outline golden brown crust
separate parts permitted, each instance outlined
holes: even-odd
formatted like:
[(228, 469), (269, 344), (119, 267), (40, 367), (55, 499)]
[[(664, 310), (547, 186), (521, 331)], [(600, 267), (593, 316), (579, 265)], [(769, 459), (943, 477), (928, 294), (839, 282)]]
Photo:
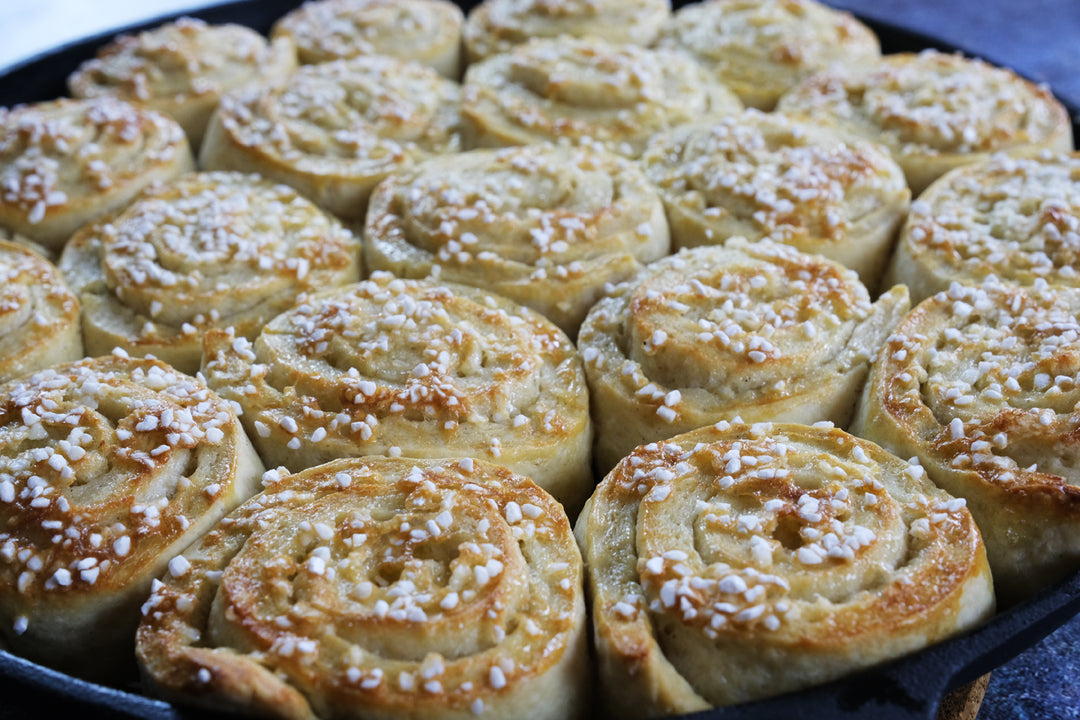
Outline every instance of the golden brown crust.
[(933, 481), (956, 496), (965, 498), (984, 535), (999, 597), (1006, 601), (1018, 600), (1080, 566), (1080, 490), (1074, 462), (1080, 418), (1076, 411), (1080, 357), (1075, 346), (1080, 338), (1080, 290), (1050, 288), (1042, 281), (1031, 288), (989, 284), (979, 287), (955, 285), (918, 305), (895, 330), (874, 364), (853, 429), (903, 457), (917, 456)]
[(554, 324), (532, 311), (503, 298), (464, 286), (395, 278), (378, 272), (371, 280), (311, 296), (267, 325), (252, 345), (220, 332), (207, 334), (203, 370), (209, 384), (243, 408), (242, 420), (267, 464), (297, 470), (336, 458), (381, 454), (415, 458), (470, 457), (495, 462), (528, 477), (562, 501), (573, 515), (593, 488), (588, 456), (592, 437), (584, 375), (574, 345)]
[(462, 65), (461, 48), (462, 11), (457, 4), (443, 0), (314, 0), (305, 3), (276, 22), (271, 32), (271, 38), (286, 37), (296, 46), (299, 62), (306, 64), (323, 63), (365, 55), (383, 55), (406, 61), (414, 61), (433, 68), (445, 77), (454, 80), (460, 78)]
[(209, 25), (198, 19), (183, 18), (138, 34), (120, 36), (99, 50), (96, 58), (84, 62), (67, 80), (72, 96), (84, 98), (111, 96), (149, 107), (172, 117), (185, 129), (193, 148), (199, 148), (207, 122), (222, 95), (253, 82), (273, 83), (286, 77), (297, 67), (296, 50), (288, 39), (280, 38), (270, 42), (250, 28), (238, 25)]
[(113, 680), (129, 666), (139, 604), (145, 599), (152, 579), (164, 572), (176, 555), (234, 506), (254, 493), (263, 468), (230, 407), (198, 381), (158, 362), (107, 356), (44, 370), (0, 386), (0, 633), (14, 653), (81, 676)]
[(377, 56), (369, 56), (304, 67), (280, 85), (255, 87), (226, 96), (211, 119), (199, 158), (202, 169), (254, 172), (288, 185), (327, 210), (349, 220), (363, 219), (373, 187), (393, 171), (407, 167), (427, 157), (461, 150), (460, 87), (420, 65)]
[(236, 708), (261, 715), (291, 718), (462, 718), (477, 714), (505, 717), (568, 718), (585, 714), (588, 689), (581, 560), (566, 516), (557, 502), (530, 481), (491, 464), (466, 460), (425, 461), (383, 458), (339, 460), (286, 478), (269, 472), (266, 491), (238, 509), (185, 555), (184, 570), (159, 582), (144, 607), (136, 650), (146, 677), (158, 691), (176, 700)]
[(852, 66), (878, 61), (880, 54), (879, 42), (874, 32), (847, 13), (834, 10), (813, 0), (709, 0), (688, 4), (679, 9), (663, 28), (656, 43), (661, 48), (686, 51), (736, 93), (746, 106), (770, 111), (782, 95), (803, 79), (836, 63)]
[(498, 147), (550, 141), (576, 142), (590, 139), (623, 156), (637, 157), (653, 134), (685, 122), (737, 112), (742, 107), (736, 97), (725, 87), (712, 80), (703, 69), (683, 54), (626, 45), (616, 45), (593, 38), (563, 38), (535, 40), (470, 66), (465, 75), (462, 110), (468, 147)]
[(71, 235), (80, 227), (126, 205), (139, 191), (156, 181), (169, 180), (196, 167), (187, 139), (179, 126), (167, 116), (108, 97), (88, 100), (64, 99), (0, 110), (0, 224), (58, 253)]
[(45, 259), (25, 246), (0, 239), (0, 383), (55, 364), (77, 360), (83, 357), (78, 301), (68, 288), (57, 268)]
[(390, 177), (374, 192), (365, 228), (365, 262), (371, 270), (387, 270), (401, 277), (434, 277), (490, 290), (541, 312), (572, 337), (606, 285), (629, 278), (644, 265), (669, 253), (668, 226), (660, 199), (639, 169), (631, 162), (608, 153), (581, 148), (561, 148), (545, 144), (492, 151), (476, 151), (435, 159)]
[(536, 38), (552, 38), (561, 36), (598, 38), (610, 43), (646, 46), (653, 42), (662, 24), (671, 16), (670, 0), (485, 0), (470, 12), (462, 33), (469, 63), (474, 63), (493, 55), (509, 52), (513, 47)]
[(887, 283), (907, 283), (915, 303), (949, 288), (952, 282), (977, 285), (991, 275), (1004, 282), (1030, 286), (1040, 279), (1054, 286), (1080, 287), (1080, 170), (1080, 153), (1017, 158), (1002, 154), (993, 156), (988, 162), (967, 165), (947, 173), (932, 184), (913, 205), (886, 276)]
[(742, 418), (747, 421), (781, 420), (810, 423), (826, 419), (843, 426), (848, 421), (873, 356), (908, 307), (906, 289), (895, 287), (874, 304), (854, 273), (819, 256), (806, 255), (780, 244), (735, 239), (723, 247), (699, 247), (656, 262), (593, 306), (577, 338), (589, 384), (597, 435), (595, 451), (597, 466), (605, 472), (637, 445), (666, 438), (723, 419)]
[(1035, 85), (1009, 71), (979, 61), (928, 50), (918, 54), (894, 54), (883, 57), (879, 63), (859, 67), (833, 68), (807, 79), (782, 98), (776, 109), (784, 113), (812, 118), (886, 145), (903, 169), (915, 196), (948, 170), (973, 162), (985, 161), (993, 152), (1003, 151), (1019, 155), (1033, 155), (1045, 149), (1057, 152), (1072, 151), (1072, 132), (1068, 113), (1046, 88)]
[(893, 240), (908, 211), (910, 196), (903, 172), (885, 148), (854, 137), (840, 136), (812, 124), (751, 110), (711, 122), (686, 124), (653, 137), (640, 161), (648, 177), (659, 189), (672, 226), (672, 240), (676, 248), (721, 243), (736, 235), (754, 240), (766, 237), (834, 260), (856, 271), (867, 287), (875, 288), (891, 252)]
[(190, 173), (170, 183), (150, 187), (132, 204), (106, 221), (85, 228), (72, 238), (59, 262), (62, 273), (81, 303), (84, 341), (88, 355), (106, 354), (118, 346), (136, 355), (153, 354), (185, 372), (197, 372), (202, 354), (202, 334), (209, 328), (233, 328), (238, 335), (253, 338), (271, 318), (290, 307), (302, 292), (354, 282), (359, 274), (359, 241), (336, 221), (289, 189), (252, 175), (233, 173)]
[(907, 653), (969, 628), (992, 615), (994, 604), (989, 568), (977, 528), (965, 505), (932, 485), (920, 469), (836, 428), (793, 425), (749, 425), (722, 423), (639, 448), (615, 468), (598, 487), (576, 529), (586, 563), (603, 692), (618, 717), (649, 717), (741, 702), (798, 689)]

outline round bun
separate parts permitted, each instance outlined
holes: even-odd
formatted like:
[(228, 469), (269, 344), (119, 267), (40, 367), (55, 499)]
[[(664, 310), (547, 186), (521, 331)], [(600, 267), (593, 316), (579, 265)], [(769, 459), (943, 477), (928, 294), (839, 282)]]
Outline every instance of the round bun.
[(461, 150), (459, 87), (426, 67), (379, 56), (363, 57), (304, 67), (282, 84), (250, 88), (225, 97), (210, 123), (200, 156), (200, 165), (207, 170), (230, 170), (259, 173), (268, 178), (289, 185), (325, 209), (347, 220), (363, 219), (373, 187), (388, 174), (431, 155)]
[(742, 105), (728, 89), (714, 81), (702, 68), (684, 54), (609, 43), (596, 39), (559, 38), (537, 39), (469, 67), (465, 75), (462, 110), (468, 147), (497, 147), (532, 144), (545, 141), (594, 141), (619, 154), (636, 158), (654, 133), (694, 120), (737, 112)]
[(875, 33), (848, 13), (835, 10), (813, 0), (706, 0), (681, 7), (661, 30), (656, 47), (687, 52), (736, 93), (746, 106), (770, 111), (782, 95), (807, 77), (836, 63), (852, 66), (878, 61), (881, 48)]
[(383, 55), (406, 61), (414, 61), (433, 68), (443, 76), (455, 80), (460, 77), (462, 67), (461, 36), (463, 13), (457, 4), (443, 0), (315, 0), (305, 3), (275, 22), (270, 38), (286, 37), (295, 45), (299, 61), (305, 64), (321, 63), (367, 55)]
[(240, 502), (255, 493), (263, 469), (229, 404), (217, 397), (200, 382), (153, 360), (107, 356), (46, 369), (0, 386), (0, 580), (0, 636), (8, 648), (24, 657), (80, 676), (116, 682), (133, 669), (132, 651), (140, 604), (147, 598), (152, 580), (174, 567), (173, 558)]
[(879, 63), (830, 69), (807, 79), (782, 98), (776, 109), (785, 113), (803, 116), (886, 145), (905, 172), (910, 188), (917, 195), (943, 173), (962, 165), (986, 160), (992, 153), (1002, 151), (1020, 155), (1033, 155), (1043, 150), (1071, 152), (1072, 134), (1068, 113), (1047, 89), (1023, 79), (1012, 72), (977, 60), (927, 50), (918, 54), (902, 53), (884, 56)]
[(906, 283), (915, 303), (949, 288), (953, 282), (975, 285), (992, 276), (1003, 281), (1031, 287), (1039, 279), (1056, 286), (1080, 288), (1080, 153), (1058, 155), (1046, 154), (1028, 158), (1015, 158), (1000, 153), (987, 162), (968, 165), (953, 170), (934, 182), (914, 204), (885, 277), (888, 283)]
[(187, 139), (178, 124), (164, 115), (110, 98), (87, 100), (64, 99), (0, 110), (0, 226), (21, 234), (54, 252), (60, 251), (76, 229), (126, 205), (141, 190), (156, 181), (168, 180), (196, 167)]
[(270, 319), (290, 307), (302, 292), (354, 282), (359, 276), (359, 241), (336, 221), (289, 189), (252, 175), (233, 173), (189, 173), (171, 183), (151, 187), (126, 209), (103, 222), (83, 229), (72, 238), (59, 262), (64, 277), (81, 302), (85, 349), (89, 355), (104, 355), (119, 346), (134, 355), (153, 355), (190, 374), (198, 371), (202, 350), (202, 334), (209, 328), (233, 328), (238, 335), (253, 338)]
[(576, 512), (593, 487), (588, 457), (592, 436), (584, 374), (573, 343), (553, 324), (532, 310), (471, 287), (398, 279), (379, 272), (367, 281), (311, 296), (268, 324), (252, 345), (223, 332), (207, 333), (203, 371), (209, 385), (243, 408), (242, 420), (267, 465), (298, 470), (341, 457), (387, 455), (411, 458), (468, 457), (492, 461), (528, 477)]
[(740, 417), (748, 422), (779, 420), (808, 423), (827, 420), (843, 426), (849, 420), (872, 358), (908, 307), (906, 289), (896, 287), (874, 303), (854, 273), (828, 260), (770, 242), (749, 243), (739, 238), (724, 247), (700, 247), (657, 261), (595, 305), (585, 320), (577, 341), (585, 363), (597, 433), (595, 453), (598, 468), (606, 471), (638, 445), (662, 439), (724, 419)]
[(856, 271), (867, 286), (875, 288), (892, 250), (894, 237), (908, 212), (910, 197), (903, 172), (885, 148), (857, 138), (839, 136), (812, 124), (751, 110), (707, 123), (683, 125), (654, 137), (640, 161), (648, 178), (660, 190), (671, 224), (673, 246), (678, 247), (719, 244), (736, 235), (755, 240), (766, 237), (834, 260)]
[(270, 42), (250, 28), (238, 25), (209, 25), (198, 19), (183, 18), (134, 35), (121, 36), (100, 49), (96, 57), (83, 63), (67, 80), (72, 96), (83, 98), (111, 96), (155, 109), (175, 119), (188, 135), (193, 148), (199, 148), (209, 118), (223, 94), (252, 83), (273, 83), (283, 79), (297, 68), (296, 51), (289, 39), (280, 38)]
[(660, 27), (671, 16), (670, 0), (484, 0), (470, 12), (463, 31), (464, 42), (469, 62), (473, 63), (494, 55), (508, 52), (515, 46), (536, 38), (575, 37), (591, 37), (617, 44), (650, 45), (656, 37)]
[(421, 278), (430, 276), (487, 289), (541, 312), (572, 337), (606, 285), (629, 278), (645, 264), (668, 254), (670, 243), (664, 209), (654, 189), (634, 163), (606, 152), (541, 144), (493, 151), (480, 150), (430, 160), (389, 177), (373, 194), (365, 229), (365, 262), (371, 270), (388, 270), (401, 277)]
[(460, 460), (422, 461), (379, 457), (336, 461), (268, 484), (267, 490), (236, 511), (183, 556), (182, 572), (169, 573), (149, 597), (138, 634), (137, 653), (148, 684), (172, 700), (278, 718), (464, 718), (476, 715), (549, 719), (585, 717), (591, 680), (587, 658), (581, 558), (563, 508), (529, 480), (487, 463)]
[(602, 480), (575, 528), (583, 548), (604, 703), (614, 717), (635, 718), (693, 712), (805, 688), (921, 648), (979, 624), (995, 611), (991, 577), (979, 531), (964, 504), (933, 485), (921, 471), (873, 444), (834, 428), (766, 424), (750, 426), (724, 422), (637, 449)]
[(0, 383), (52, 365), (77, 360), (83, 357), (79, 304), (54, 265), (27, 247), (0, 239)]
[(967, 502), (985, 540), (999, 597), (1011, 603), (1080, 568), (1080, 478), (1075, 463), (1080, 424), (1076, 409), (1080, 396), (1080, 360), (1075, 347), (1080, 338), (1080, 290), (1054, 289), (1039, 281), (1033, 288), (991, 284), (979, 287), (955, 285), (918, 305), (897, 327), (875, 362), (852, 429), (902, 457), (917, 457), (934, 483)]

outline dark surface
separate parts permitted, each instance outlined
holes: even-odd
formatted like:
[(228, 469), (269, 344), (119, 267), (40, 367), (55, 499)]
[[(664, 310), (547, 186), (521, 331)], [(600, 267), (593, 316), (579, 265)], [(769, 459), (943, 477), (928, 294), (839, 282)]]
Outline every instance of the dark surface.
[[(966, 638), (944, 644), (879, 669), (808, 692), (695, 716), (729, 720), (758, 717), (811, 718), (932, 718), (936, 704), (945, 690), (970, 680), (998, 665), (1002, 658), (1017, 656), (994, 671), (979, 720), (1014, 718), (1080, 718), (1080, 619), (1073, 619), (1041, 641), (1046, 630), (1073, 616), (1080, 605), (1080, 575), (1036, 600), (1001, 615)], [(1039, 0), (1015, 2), (988, 0), (979, 3), (921, 0), (834, 0), (832, 4), (853, 10), (861, 15), (939, 38), (943, 45), (957, 47), (1013, 68), (1036, 81), (1045, 82), (1075, 109), (1080, 103), (1080, 0)], [(164, 703), (76, 681), (0, 652), (0, 719), (59, 716), (73, 712), (72, 698), (83, 699), (77, 714), (86, 719), (130, 716), (177, 717), (177, 711)], [(63, 79), (90, 51), (91, 43), (76, 43), (43, 62), (32, 63), (0, 77), (0, 106), (54, 97), (64, 93)], [(209, 21), (237, 20), (265, 31), (273, 20), (299, 0), (254, 0), (249, 3), (197, 13)], [(916, 49), (924, 41), (909, 33), (878, 26), (886, 51)]]

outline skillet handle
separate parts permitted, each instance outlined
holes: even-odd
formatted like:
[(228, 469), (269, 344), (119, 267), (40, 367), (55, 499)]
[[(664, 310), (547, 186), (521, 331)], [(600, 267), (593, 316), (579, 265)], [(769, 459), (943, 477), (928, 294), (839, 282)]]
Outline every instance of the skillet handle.
[(787, 720), (817, 720), (824, 718), (843, 720), (936, 720), (938, 706), (947, 692), (971, 682), (1040, 641), (1080, 612), (1080, 573), (1074, 573), (1071, 577), (1039, 593), (1027, 601), (1004, 611), (971, 632), (914, 654), (813, 688), (759, 701), (683, 716), (688, 720), (760, 720), (764, 718), (783, 718)]

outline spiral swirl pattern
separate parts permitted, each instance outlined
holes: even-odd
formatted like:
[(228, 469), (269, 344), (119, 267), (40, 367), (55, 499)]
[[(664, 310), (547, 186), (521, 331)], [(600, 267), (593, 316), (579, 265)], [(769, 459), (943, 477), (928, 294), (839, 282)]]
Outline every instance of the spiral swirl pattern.
[(723, 419), (740, 417), (749, 422), (768, 420), (848, 422), (871, 359), (908, 306), (905, 288), (892, 289), (874, 304), (853, 273), (832, 262), (772, 242), (750, 243), (737, 239), (724, 247), (703, 247), (684, 251), (652, 264), (591, 310), (579, 335), (597, 426), (596, 463), (607, 470), (639, 444), (666, 438)]
[(459, 460), (432, 462), (384, 458), (339, 460), (268, 484), (266, 491), (233, 513), (200, 543), (183, 554), (183, 571), (164, 578), (147, 601), (136, 647), (141, 664), (158, 689), (170, 697), (231, 706), (274, 717), (442, 718), (471, 716), (565, 718), (583, 713), (587, 684), (581, 558), (562, 507), (530, 481), (488, 463)]
[(918, 305), (898, 326), (875, 363), (855, 421), (855, 431), (900, 455), (918, 457), (934, 482), (967, 502), (984, 536), (999, 595), (1008, 601), (1017, 600), (1080, 566), (1080, 473), (1077, 469), (1080, 390), (1080, 290), (1049, 288), (1043, 281), (1030, 288), (991, 284), (977, 287), (955, 285)]
[(768, 237), (807, 252), (819, 253), (857, 271), (865, 284), (875, 287), (887, 261), (899, 226), (907, 214), (910, 196), (903, 172), (884, 148), (860, 139), (842, 137), (810, 124), (752, 110), (707, 123), (684, 125), (653, 137), (641, 160), (647, 176), (659, 189), (671, 221), (673, 241), (677, 248), (720, 243), (735, 235), (755, 239)]
[(1031, 286), (1040, 278), (1052, 285), (1080, 287), (1077, 269), (1080, 265), (1080, 153), (1016, 159), (999, 153), (985, 163), (968, 165), (946, 174), (923, 193), (915, 204), (899, 241), (886, 280), (907, 284), (916, 302), (949, 288), (953, 281), (976, 285), (992, 275), (1002, 281)]
[(875, 445), (828, 426), (720, 424), (638, 448), (604, 479), (580, 518), (576, 532), (583, 542), (603, 691), (615, 714), (634, 718), (686, 712), (746, 701), (811, 685), (914, 650), (975, 625), (993, 613), (994, 597), (985, 551), (973, 519), (963, 504), (931, 484), (920, 467), (909, 465)]
[(538, 39), (468, 67), (464, 82), (462, 111), (468, 147), (499, 147), (543, 142), (592, 140), (624, 156), (637, 157), (651, 135), (686, 122), (736, 112), (742, 108), (736, 97), (725, 87), (712, 80), (703, 69), (683, 54), (604, 42), (599, 40), (566, 38)]
[(656, 43), (657, 47), (688, 52), (720, 81), (732, 89), (747, 107), (771, 110), (782, 95), (803, 79), (838, 62), (850, 66), (876, 62), (880, 56), (879, 41), (871, 30), (847, 13), (834, 10), (814, 0), (710, 0), (687, 4), (678, 10), (662, 29)]
[(204, 169), (255, 172), (289, 185), (324, 208), (346, 219), (363, 218), (372, 188), (390, 172), (410, 166), (421, 158), (461, 150), (459, 87), (427, 67), (379, 56), (368, 56), (302, 68), (282, 84), (255, 87), (226, 97), (211, 121), (199, 160)]
[(1006, 70), (972, 59), (930, 51), (917, 54), (894, 54), (883, 57), (880, 63), (848, 68), (833, 68), (807, 79), (783, 97), (777, 107), (780, 112), (812, 118), (819, 122), (834, 123), (849, 133), (885, 144), (904, 170), (909, 186), (916, 195), (940, 175), (955, 167), (988, 159), (990, 153), (1001, 151), (1032, 156), (1045, 149), (1060, 152), (1072, 151), (1072, 133), (1068, 113), (1046, 88), (1039, 87)]
[(592, 488), (589, 454), (591, 427), (584, 375), (574, 346), (556, 326), (527, 308), (473, 288), (397, 279), (378, 272), (371, 280), (312, 296), (271, 322), (252, 345), (219, 332), (207, 336), (203, 372), (211, 387), (243, 407), (243, 420), (266, 463), (297, 470), (336, 458), (378, 454), (417, 458), (468, 457), (493, 461), (530, 478), (576, 512)]
[(0, 226), (22, 234), (56, 252), (79, 227), (127, 204), (140, 190), (156, 181), (168, 180), (195, 168), (187, 139), (179, 126), (166, 116), (110, 98), (87, 100), (64, 99), (0, 110)]
[(605, 285), (631, 277), (645, 264), (666, 255), (670, 243), (662, 204), (644, 176), (631, 162), (610, 154), (586, 149), (536, 145), (493, 151), (476, 151), (430, 160), (411, 170), (395, 174), (374, 192), (365, 229), (365, 259), (372, 270), (387, 270), (401, 277), (434, 277), (488, 289), (539, 311), (573, 337), (588, 310), (600, 296)]
[(359, 242), (350, 232), (290, 189), (253, 176), (234, 173), (195, 173), (150, 189), (110, 221), (85, 228), (71, 240), (59, 262), (62, 273), (82, 303), (84, 338), (88, 355), (106, 354), (116, 345), (138, 355), (153, 354), (185, 372), (194, 373), (200, 365), (202, 335), (207, 329), (231, 327), (241, 336), (254, 337), (268, 320), (291, 306), (300, 293), (355, 281), (359, 272)]
[(198, 19), (183, 18), (134, 35), (123, 35), (101, 48), (96, 57), (83, 63), (68, 79), (69, 90), (76, 98), (115, 97), (155, 109), (175, 119), (188, 135), (193, 149), (199, 147), (209, 117), (223, 95), (253, 82), (272, 83), (286, 78), (297, 67), (296, 50), (289, 39), (280, 38), (271, 42), (250, 28), (234, 24), (210, 25)]
[(286, 37), (296, 45), (299, 62), (306, 64), (322, 63), (364, 55), (384, 55), (407, 61), (414, 61), (433, 68), (446, 78), (456, 81), (461, 75), (461, 34), (463, 14), (459, 6), (445, 0), (318, 0), (306, 3), (277, 21), (272, 29), (271, 38)]
[(21, 245), (0, 239), (0, 383), (51, 365), (77, 360), (83, 356), (78, 301), (67, 287), (56, 267), (36, 253)]
[(508, 52), (515, 46), (536, 38), (553, 38), (561, 36), (598, 38), (610, 43), (649, 46), (656, 37), (659, 29), (671, 14), (669, 0), (487, 0), (471, 10), (463, 31), (464, 43), (470, 64), (494, 55)]
[(262, 466), (230, 407), (198, 381), (156, 361), (107, 356), (50, 368), (0, 386), (0, 637), (18, 654), (78, 675), (113, 680), (129, 665), (139, 604), (146, 598), (152, 579), (164, 572), (171, 559), (231, 509), (255, 492)]

